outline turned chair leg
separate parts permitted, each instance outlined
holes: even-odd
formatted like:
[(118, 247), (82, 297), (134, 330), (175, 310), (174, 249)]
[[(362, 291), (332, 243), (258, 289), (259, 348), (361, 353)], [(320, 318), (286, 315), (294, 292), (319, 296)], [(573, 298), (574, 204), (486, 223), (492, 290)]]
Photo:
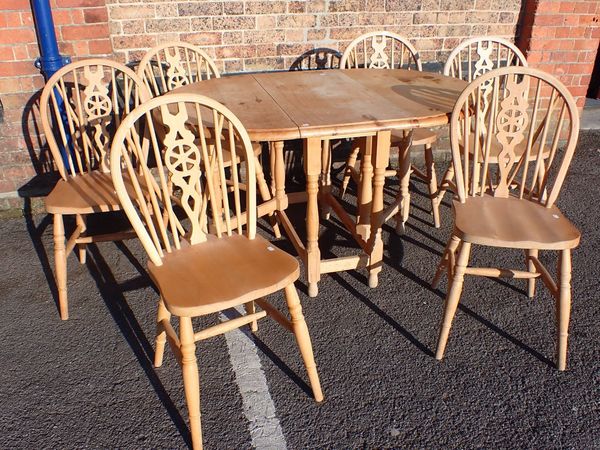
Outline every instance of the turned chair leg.
[(190, 317), (180, 317), (180, 336), (182, 363), (183, 382), (189, 417), (192, 445), (192, 449), (197, 450), (202, 449), (202, 437), (201, 426), (200, 403), (199, 380), (197, 361), (195, 351), (196, 350), (192, 320)]
[(442, 323), (440, 329), (438, 343), (435, 358), (440, 361), (443, 357), (449, 334), (453, 319), (455, 315), (459, 302), (462, 290), (465, 271), (468, 264), (471, 246), (470, 242), (463, 242), (459, 253), (454, 271), (454, 276), (446, 297)]
[(303, 315), (301, 306), (297, 291), (293, 283), (285, 287), (285, 295), (288, 308), (290, 313), (292, 326), (304, 364), (306, 368), (308, 376), (315, 400), (319, 402), (323, 400), (323, 395), (315, 362), (309, 332)]
[[(244, 304), (245, 308), (246, 314), (250, 315), (255, 313), (256, 310), (254, 301), (251, 301)], [(251, 322), (250, 323), (250, 329), (253, 333), (258, 331), (258, 322), (259, 321), (255, 320)]]
[(154, 361), (154, 366), (159, 367), (162, 365), (166, 341), (166, 331), (164, 325), (164, 321), (169, 322), (171, 317), (171, 313), (167, 309), (161, 296), (158, 303), (157, 320), (157, 328), (156, 345)]
[(571, 306), (571, 251), (568, 249), (561, 252), (559, 266), (559, 298), (557, 302), (557, 330), (558, 334), (557, 345), (557, 366), (558, 370), (562, 371), (566, 370), (567, 352), (568, 334)]
[(53, 230), (54, 245), (55, 267), (55, 274), (58, 293), (59, 312), (62, 320), (67, 320), (69, 317), (68, 309), (67, 286), (67, 266), (65, 244), (65, 237), (63, 216), (59, 214), (54, 214), (53, 221), (54, 221)]
[(355, 142), (347, 159), (342, 182), (341, 189), (340, 197), (343, 198), (345, 194), (357, 162), (358, 157), (360, 152), (360, 148)]
[(438, 188), (432, 149), (432, 145), (427, 144), (424, 151), (426, 168), (426, 173), (428, 184), (429, 195), (434, 223), (435, 228), (440, 228), (439, 204), (436, 200)]
[(437, 209), (439, 215), (439, 207), (448, 189), (451, 185), (451, 183), (454, 177), (454, 168), (453, 164), (450, 164), (447, 169), (438, 188), (437, 187), (437, 192), (432, 202)]
[[(332, 151), (329, 139), (324, 139), (322, 144), (321, 161), (321, 171), (319, 185), (320, 192), (327, 194), (331, 193), (331, 175), (332, 155)], [(322, 202), (320, 206), (321, 213), (321, 217), (327, 220), (330, 218), (331, 208), (327, 202)]]
[(397, 194), (397, 200), (400, 204), (400, 211), (395, 215), (396, 221), (395, 232), (399, 235), (405, 233), (405, 224), (409, 217), (411, 200), (410, 187), (410, 177), (412, 172), (411, 167), (410, 154), (411, 142), (406, 143), (408, 144), (398, 145), (398, 157), (399, 167), (397, 173), (399, 184), (399, 190)]
[[(264, 176), (264, 172), (257, 156), (255, 160), (257, 186), (263, 201), (267, 201), (272, 198), (269, 186), (268, 185)], [(281, 238), (281, 234), (278, 223), (276, 217), (274, 213), (269, 213), (269, 221), (273, 230), (275, 238)]]
[[(86, 243), (77, 243), (80, 264), (86, 264)], [(81, 234), (83, 235), (85, 233), (87, 226), (86, 222), (87, 216), (83, 216), (78, 214), (76, 217), (76, 222), (77, 226), (81, 226), (82, 228)]]
[(452, 235), (447, 244), (433, 279), (431, 283), (431, 288), (436, 289), (443, 273), (446, 271), (448, 276), (448, 280), (451, 280), (455, 258), (455, 254), (460, 244), (460, 240), (456, 235)]
[[(526, 254), (527, 270), (531, 273), (536, 273), (537, 270), (534, 264), (530, 258), (537, 258), (539, 253), (537, 249), (532, 249), (530, 250), (526, 250)], [(528, 281), (528, 297), (533, 298), (535, 294), (536, 278), (529, 278)]]

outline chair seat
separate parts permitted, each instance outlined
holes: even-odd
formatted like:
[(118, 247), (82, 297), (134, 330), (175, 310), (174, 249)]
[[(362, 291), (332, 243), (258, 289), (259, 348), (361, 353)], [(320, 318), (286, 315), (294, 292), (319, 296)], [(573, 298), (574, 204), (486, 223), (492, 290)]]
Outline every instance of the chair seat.
[[(412, 146), (426, 145), (430, 145), (437, 141), (437, 133), (429, 129), (425, 128), (415, 128), (412, 133)], [(405, 139), (402, 130), (393, 130), (391, 137), (392, 146), (396, 146), (399, 142), (400, 143)]]
[(178, 316), (193, 317), (211, 313), (236, 306), (278, 291), (296, 280), (299, 275), (299, 266), (297, 260), (259, 236), (251, 240), (244, 236), (235, 236), (218, 238), (211, 236), (207, 242), (183, 248), (166, 255), (160, 267), (149, 262), (148, 269), (151, 277), (156, 284), (169, 311)]
[(562, 214), (556, 206), (549, 208), (532, 201), (519, 199), (515, 197), (497, 198), (487, 195), (479, 197), (469, 197), (464, 204), (453, 200), (453, 207), (455, 218), (455, 233), (462, 240), (476, 244), (498, 247), (549, 250), (557, 250), (574, 248), (578, 245), (580, 238), (580, 233), (574, 225)]
[[(67, 180), (60, 179), (55, 187), (45, 199), (46, 210), (50, 213), (55, 214), (88, 214), (97, 212), (120, 211), (120, 204), (114, 188), (110, 173), (104, 173), (97, 171), (91, 172), (71, 177)], [(131, 183), (125, 178), (125, 182), (128, 189), (132, 188)]]

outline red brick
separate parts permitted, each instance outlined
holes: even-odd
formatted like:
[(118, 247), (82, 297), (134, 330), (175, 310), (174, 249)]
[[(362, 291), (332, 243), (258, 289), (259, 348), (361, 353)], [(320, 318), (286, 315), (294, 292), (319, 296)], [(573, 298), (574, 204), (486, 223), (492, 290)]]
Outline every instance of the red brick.
[(35, 73), (39, 70), (33, 66), (33, 61), (15, 61), (11, 62), (0, 62), (0, 76), (4, 77), (24, 75), (27, 75)]
[(24, 60), (29, 58), (29, 53), (26, 45), (14, 45), (13, 47), (14, 59), (18, 61), (20, 60)]
[(106, 8), (102, 7), (103, 8), (87, 8), (83, 10), (84, 15), (84, 19), (85, 23), (99, 23), (108, 21), (108, 14)]
[(29, 10), (31, 6), (29, 0), (0, 0), (0, 10), (6, 10), (4, 11), (15, 10)]
[(89, 25), (81, 25), (63, 26), (61, 32), (62, 30), (62, 38), (65, 40), (78, 40), (92, 38), (100, 38), (109, 36), (108, 25), (106, 24), (91, 24)]
[(33, 16), (31, 12), (22, 12), (21, 15), (21, 23), (26, 26), (33, 26), (34, 24), (33, 20)]
[(60, 8), (65, 7), (101, 7), (105, 6), (107, 0), (56, 0), (56, 6)]
[(6, 61), (10, 61), (14, 59), (14, 54), (12, 48), (9, 46), (0, 46), (0, 60)]
[(34, 42), (36, 39), (34, 30), (29, 28), (20, 28), (16, 29), (4, 29), (0, 30), (0, 42), (4, 44), (25, 43)]
[(71, 12), (68, 10), (53, 10), (52, 14), (54, 23), (57, 26), (68, 24), (72, 24), (72, 19)]
[(112, 53), (112, 47), (110, 39), (101, 39), (99, 40), (91, 40), (89, 43), (89, 51), (91, 55), (95, 55), (110, 54)]
[(538, 15), (535, 19), (535, 25), (540, 26), (559, 26), (563, 24), (563, 17), (558, 15)]

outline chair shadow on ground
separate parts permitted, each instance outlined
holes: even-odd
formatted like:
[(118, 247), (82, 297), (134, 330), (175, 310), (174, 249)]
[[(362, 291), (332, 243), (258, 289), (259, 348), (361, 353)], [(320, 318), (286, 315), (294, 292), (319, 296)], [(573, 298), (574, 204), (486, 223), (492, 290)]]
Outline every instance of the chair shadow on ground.
[(91, 275), (95, 281), (101, 296), (108, 310), (131, 349), (162, 404), (185, 442), (191, 449), (191, 435), (186, 423), (175, 404), (170, 397), (156, 372), (153, 364), (154, 350), (143, 331), (133, 312), (129, 306), (124, 296), (124, 292), (147, 286), (153, 286), (147, 274), (141, 265), (123, 242), (116, 242), (115, 244), (141, 274), (138, 278), (119, 284), (115, 278), (110, 267), (95, 244), (88, 245), (89, 258), (87, 260), (87, 266)]
[[(411, 211), (410, 217), (406, 225), (408, 230), (416, 232), (434, 244), (436, 248), (413, 237), (406, 233), (400, 235), (396, 234), (394, 227), (386, 224), (382, 227), (383, 239), (388, 234), (383, 260), (384, 265), (392, 268), (405, 277), (435, 295), (444, 302), (446, 293), (439, 289), (433, 289), (429, 280), (425, 280), (406, 268), (402, 265), (406, 244), (417, 246), (437, 257), (431, 262), (436, 265), (441, 257), (446, 243), (410, 222), (415, 220), (428, 226), (433, 225)], [(401, 334), (418, 349), (427, 355), (434, 357), (434, 352), (421, 342), (412, 334), (367, 297), (358, 291), (340, 275), (335, 272), (330, 275), (337, 283), (365, 305)], [(554, 363), (539, 352), (518, 339), (480, 315), (470, 307), (460, 303), (458, 308), (470, 317), (476, 320), (494, 332), (547, 365), (554, 367)], [(501, 279), (492, 278), (493, 281), (521, 295), (526, 296), (525, 290)], [(349, 243), (351, 242), (350, 235), (345, 230), (340, 222), (332, 215), (328, 221), (321, 220), (321, 226), (334, 222), (337, 229), (348, 236)], [(363, 271), (348, 271), (350, 275), (363, 284), (367, 284), (367, 275)], [(327, 235), (335, 235), (340, 233), (328, 226), (326, 230), (320, 237), (328, 241)], [(420, 195), (426, 197), (428, 193), (415, 188), (411, 179), (411, 195)], [(412, 202), (411, 207), (428, 216), (430, 212)], [(327, 249), (334, 246), (330, 244), (326, 244), (325, 248), (321, 247), (322, 256), (327, 256)], [(333, 183), (339, 184), (337, 176)]]
[(42, 240), (42, 236), (52, 221), (52, 215), (46, 215), (36, 225), (35, 214), (39, 212), (37, 203), (50, 192), (60, 177), (54, 165), (50, 151), (43, 137), (40, 118), (40, 104), (41, 90), (32, 95), (26, 104), (21, 119), (21, 127), (28, 154), (35, 172), (35, 176), (16, 191), (23, 201), (23, 215), (28, 232), (54, 300), (57, 312), (59, 311), (58, 300), (58, 291), (50, 261)]
[[(255, 333), (250, 332), (248, 326), (243, 326), (237, 329), (256, 345), (257, 349), (270, 359), (275, 366), (282, 371), (282, 373), (292, 380), (298, 387), (310, 397), (313, 397), (313, 392), (309, 385), (276, 354), (259, 336), (261, 328), (259, 323), (259, 327), (257, 332)], [(236, 309), (232, 308), (221, 312), (229, 320), (241, 317), (241, 315)], [(295, 335), (291, 334), (289, 337), (295, 340)], [(300, 357), (300, 353), (298, 351), (298, 357)]]

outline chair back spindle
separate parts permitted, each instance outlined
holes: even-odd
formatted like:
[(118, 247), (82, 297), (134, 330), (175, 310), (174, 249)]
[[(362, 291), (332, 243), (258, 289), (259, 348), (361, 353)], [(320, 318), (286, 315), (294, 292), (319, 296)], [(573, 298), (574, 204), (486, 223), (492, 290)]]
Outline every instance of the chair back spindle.
[[(112, 146), (111, 167), (114, 185), (123, 207), (150, 258), (155, 265), (161, 265), (164, 255), (188, 244), (193, 245), (234, 233), (243, 234), (252, 239), (256, 233), (256, 177), (254, 155), (249, 137), (242, 124), (227, 108), (212, 99), (196, 94), (172, 94), (155, 98), (134, 110), (122, 123), (117, 132)], [(147, 163), (145, 147), (149, 148), (148, 154), (153, 156), (156, 167), (151, 169)], [(134, 189), (126, 189), (123, 179), (125, 173), (131, 178)]]
[(194, 45), (183, 42), (174, 42), (160, 45), (148, 51), (140, 62), (137, 71), (138, 75), (143, 79), (153, 96), (158, 96), (188, 84), (208, 79), (220, 77), (217, 66), (206, 52)]
[(512, 43), (506, 39), (495, 37), (475, 37), (462, 42), (450, 53), (443, 69), (444, 75), (462, 79), (469, 82), (482, 75), (494, 69), (512, 66), (528, 66), (526, 59), (522, 52)]
[[(579, 128), (579, 117), (574, 99), (565, 87), (555, 78), (541, 71), (524, 67), (509, 67), (492, 71), (480, 76), (467, 87), (457, 101), (450, 122), (450, 136), (458, 199), (464, 203), (470, 196), (491, 195), (498, 197), (514, 196), (542, 203), (547, 207), (551, 207), (557, 199), (576, 146)], [(485, 91), (490, 92), (489, 103), (484, 103)]]
[(377, 31), (364, 34), (358, 37), (350, 43), (344, 52), (340, 62), (340, 68), (345, 69), (358, 68), (381, 69), (397, 69), (422, 70), (422, 65), (417, 51), (413, 45), (405, 38), (395, 33), (384, 31)]
[(42, 127), (57, 167), (62, 178), (96, 170), (109, 172), (109, 153), (112, 137), (123, 118), (137, 106), (151, 97), (143, 82), (132, 70), (117, 62), (101, 59), (90, 59), (72, 63), (60, 69), (47, 82), (42, 93), (40, 101)]

